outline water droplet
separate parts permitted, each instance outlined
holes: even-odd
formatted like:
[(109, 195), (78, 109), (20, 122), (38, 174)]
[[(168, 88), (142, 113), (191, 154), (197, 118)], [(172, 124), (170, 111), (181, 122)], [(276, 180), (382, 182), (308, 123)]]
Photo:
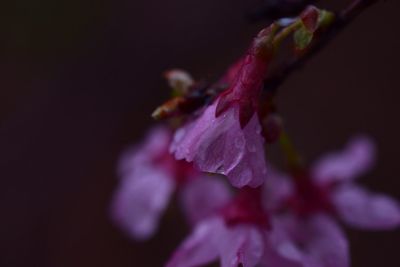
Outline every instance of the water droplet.
[(241, 149), (244, 147), (245, 143), (245, 141), (243, 137), (241, 136), (237, 137), (236, 137), (234, 141), (234, 144), (236, 148)]

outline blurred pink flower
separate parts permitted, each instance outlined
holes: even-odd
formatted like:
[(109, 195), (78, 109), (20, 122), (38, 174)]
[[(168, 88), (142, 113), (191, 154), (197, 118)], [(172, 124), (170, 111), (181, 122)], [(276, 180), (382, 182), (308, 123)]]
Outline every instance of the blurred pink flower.
[(178, 188), (181, 195), (182, 203), (189, 220), (193, 224), (213, 212), (213, 208), (228, 200), (230, 193), (227, 188), (221, 185), (222, 181), (214, 177), (200, 173), (193, 169), (191, 165), (183, 161), (176, 161), (168, 152), (171, 136), (170, 131), (162, 126), (151, 130), (144, 143), (127, 151), (121, 158), (118, 172), (121, 179), (113, 198), (111, 210), (113, 220), (131, 236), (137, 239), (146, 239), (152, 236), (158, 227), (159, 221), (167, 206), (174, 191)]
[(180, 202), (186, 218), (191, 225), (196, 225), (199, 221), (212, 216), (230, 201), (231, 197), (231, 192), (223, 180), (218, 177), (205, 174), (184, 185), (180, 193)]
[[(176, 251), (166, 266), (171, 267), (185, 267), (205, 265), (212, 262), (219, 261), (221, 267), (235, 267), (239, 266), (250, 267), (258, 266), (289, 267), (349, 267), (349, 254), (347, 241), (339, 226), (328, 216), (319, 213), (303, 218), (288, 214), (271, 214), (260, 204), (261, 189), (243, 188), (236, 197), (216, 211), (214, 216), (210, 216), (197, 224), (192, 233), (181, 245)], [(271, 222), (269, 215), (273, 216)]]
[(261, 193), (260, 189), (243, 188), (238, 195), (229, 202), (223, 205), (211, 216), (203, 220), (196, 225), (192, 233), (186, 239), (176, 251), (166, 266), (169, 267), (188, 267), (205, 265), (219, 260), (222, 267), (235, 267), (241, 265), (245, 267), (263, 266), (290, 267), (299, 267), (301, 266), (279, 255), (271, 245), (268, 236), (270, 231), (268, 215), (261, 205), (260, 199)]
[[(266, 209), (273, 213), (271, 226), (273, 230), (268, 237), (271, 245), (279, 255), (287, 260), (305, 267), (345, 267), (350, 266), (348, 244), (345, 236), (332, 217), (336, 216), (349, 225), (363, 229), (382, 230), (395, 228), (400, 226), (400, 206), (396, 201), (386, 196), (372, 193), (354, 184), (353, 180), (358, 176), (366, 172), (372, 165), (374, 161), (375, 151), (372, 141), (365, 137), (357, 137), (350, 141), (346, 148), (342, 151), (329, 154), (317, 162), (309, 172), (294, 172), (291, 179), (285, 174), (279, 172), (270, 167), (269, 179), (265, 182), (263, 199)], [(289, 208), (289, 212), (285, 209)]]
[(375, 149), (371, 140), (366, 137), (358, 137), (351, 140), (347, 146), (343, 151), (329, 154), (321, 159), (312, 167), (310, 172), (295, 174), (293, 183), (286, 175), (271, 171), (270, 179), (266, 185), (268, 188), (273, 182), (275, 190), (270, 192), (265, 196), (267, 204), (275, 203), (273, 209), (280, 209), (282, 205), (289, 204), (299, 215), (306, 215), (324, 212), (338, 216), (344, 222), (351, 226), (366, 229), (371, 229), (382, 230), (395, 228), (400, 226), (400, 207), (398, 202), (387, 196), (380, 194), (373, 193), (355, 184), (354, 180), (371, 168), (374, 162), (375, 153)]
[(241, 263), (245, 267), (254, 266), (262, 260), (264, 243), (263, 233), (259, 228), (246, 224), (228, 227), (221, 216), (215, 216), (203, 221), (197, 225), (192, 233), (177, 250), (166, 266), (169, 267), (187, 267), (204, 265), (218, 260), (219, 258), (222, 267), (230, 267), (237, 266)]

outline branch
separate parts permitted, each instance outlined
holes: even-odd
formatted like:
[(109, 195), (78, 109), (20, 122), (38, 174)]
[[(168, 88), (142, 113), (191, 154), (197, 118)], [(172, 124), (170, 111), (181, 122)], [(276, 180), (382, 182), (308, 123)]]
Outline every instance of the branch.
[(295, 71), (302, 68), (304, 64), (325, 47), (359, 15), (370, 6), (378, 2), (380, 0), (356, 0), (342, 11), (336, 14), (335, 21), (324, 32), (317, 36), (308, 49), (300, 56), (290, 62), (283, 68), (267, 77), (264, 82), (264, 91), (275, 92), (288, 77)]
[(292, 17), (297, 15), (303, 10), (305, 6), (313, 4), (319, 0), (265, 0), (264, 5), (256, 11), (251, 13), (247, 17), (252, 21), (261, 21), (259, 20), (273, 21), (283, 17)]
[[(307, 48), (298, 56), (290, 61), (282, 67), (268, 75), (264, 81), (264, 92), (272, 93), (274, 95), (283, 82), (295, 71), (301, 68), (305, 63), (326, 46), (351, 22), (366, 9), (373, 4), (377, 3), (380, 0), (354, 0), (349, 6), (342, 11), (335, 14), (335, 19), (327, 27), (316, 33), (312, 40), (311, 44), (307, 44)], [(189, 114), (213, 99), (220, 93), (227, 88), (226, 84), (219, 82), (213, 84), (209, 84), (202, 82), (198, 82), (189, 88), (188, 92), (181, 96), (176, 96), (157, 108), (152, 115), (154, 119), (165, 119), (184, 114)], [(298, 29), (299, 23), (293, 23), (282, 29), (275, 37), (276, 46), (279, 46), (280, 42)]]

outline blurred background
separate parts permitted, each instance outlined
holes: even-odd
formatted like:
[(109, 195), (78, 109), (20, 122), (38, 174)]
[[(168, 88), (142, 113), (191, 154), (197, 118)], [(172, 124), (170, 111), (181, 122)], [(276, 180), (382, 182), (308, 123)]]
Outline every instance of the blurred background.
[[(1, 4), (0, 32), (0, 267), (29, 266), (33, 267), (148, 266), (161, 266), (183, 238), (187, 230), (177, 207), (171, 207), (164, 218), (158, 235), (149, 242), (137, 243), (125, 237), (110, 221), (108, 215), (109, 202), (116, 184), (115, 165), (119, 154), (127, 145), (138, 141), (152, 122), (150, 115), (153, 109), (168, 96), (169, 91), (161, 75), (164, 70), (174, 67), (187, 69), (197, 78), (214, 79), (244, 51), (254, 35), (266, 22), (250, 23), (244, 16), (260, 7), (261, 0), (144, 1), (134, 0), (40, 0), (36, 1), (16, 0)], [(310, 163), (324, 152), (344, 145), (349, 137), (361, 132), (370, 134), (379, 146), (379, 158), (375, 169), (359, 182), (400, 199), (399, 155), (400, 151), (399, 99), (400, 25), (398, 21), (399, 1), (392, 0), (379, 3), (364, 13), (321, 53), (283, 84), (278, 99), (279, 107), (296, 144)], [(366, 232), (349, 230), (353, 267), (400, 267), (400, 232)], [(348, 1), (320, 1), (320, 6), (340, 7)]]

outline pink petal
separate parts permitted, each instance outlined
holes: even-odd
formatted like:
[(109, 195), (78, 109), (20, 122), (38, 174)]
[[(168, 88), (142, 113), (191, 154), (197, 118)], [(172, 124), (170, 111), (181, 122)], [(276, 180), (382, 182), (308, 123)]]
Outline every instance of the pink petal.
[(319, 183), (327, 183), (333, 181), (350, 180), (358, 177), (371, 168), (372, 164), (374, 163), (375, 153), (375, 148), (373, 143), (368, 137), (358, 137), (351, 140), (344, 150), (339, 152), (335, 152), (327, 155), (318, 161), (315, 165), (312, 171), (312, 175)]
[(217, 260), (218, 256), (218, 242), (220, 239), (221, 235), (224, 231), (224, 221), (220, 218), (214, 217), (199, 223), (192, 234), (187, 238), (177, 250), (167, 264), (166, 267), (190, 267), (203, 265), (211, 262)]
[(365, 229), (392, 229), (400, 226), (400, 206), (396, 201), (384, 195), (372, 193), (355, 185), (340, 186), (333, 194), (332, 198), (340, 217), (347, 223), (352, 226)]
[(349, 267), (349, 254), (347, 241), (341, 230), (335, 222), (327, 216), (320, 215), (316, 215), (305, 219), (301, 219), (289, 216), (283, 216), (275, 219), (273, 226), (274, 227), (270, 237), (270, 242), (276, 249), (281, 256), (286, 258), (294, 263), (297, 263), (307, 267)]
[(147, 137), (140, 145), (136, 145), (129, 148), (124, 152), (119, 160), (118, 165), (118, 173), (120, 177), (124, 177), (141, 168), (144, 166), (146, 168), (148, 165), (153, 163), (154, 158), (158, 157), (167, 153), (168, 153), (168, 147), (170, 144), (172, 137), (171, 131), (167, 128), (162, 126), (158, 126), (153, 128), (147, 133)]
[[(275, 249), (276, 248), (270, 245), (271, 244), (266, 244), (265, 247), (264, 253), (261, 266), (282, 267), (303, 267), (304, 265), (300, 262), (292, 260), (279, 254)], [(312, 266), (308, 266), (306, 267), (310, 267)]]
[(261, 185), (264, 181), (266, 174), (263, 140), (257, 114), (254, 114), (248, 124), (242, 129), (240, 128), (238, 107), (233, 107), (229, 109), (220, 116), (215, 117), (216, 107), (219, 101), (215, 101), (212, 105), (206, 108), (201, 116), (195, 121), (178, 130), (175, 135), (170, 150), (178, 160), (185, 159), (190, 162), (193, 161), (200, 170), (206, 172), (217, 173), (226, 175), (234, 186), (241, 187), (248, 185), (254, 187)]
[[(226, 174), (234, 186), (241, 187), (247, 185), (251, 187), (257, 187), (264, 183), (266, 179), (267, 168), (266, 167), (264, 144), (264, 140), (261, 135), (261, 128), (257, 114), (255, 113), (247, 125), (244, 127), (243, 132), (245, 144), (242, 148), (243, 156), (240, 162), (235, 166), (233, 168), (227, 169)], [(236, 143), (235, 141), (236, 148), (240, 151), (240, 147), (238, 143), (238, 137), (235, 137)]]
[(309, 231), (308, 235), (312, 235), (313, 237), (308, 246), (310, 253), (310, 257), (316, 260), (319, 266), (330, 267), (346, 267), (350, 266), (348, 242), (345, 235), (337, 224), (330, 217), (319, 215), (321, 216), (313, 216), (308, 223)]
[[(267, 250), (269, 258), (272, 254), (276, 259), (276, 254), (282, 258), (286, 259), (290, 267), (290, 264), (302, 266), (305, 256), (305, 252), (301, 250), (302, 248), (297, 245), (297, 228), (299, 223), (294, 217), (290, 216), (281, 216), (279, 217), (274, 217), (272, 223), (272, 230), (267, 237), (269, 246), (266, 246), (270, 249)], [(271, 250), (272, 247), (275, 251), (275, 253)]]
[(231, 193), (226, 183), (217, 176), (204, 175), (186, 184), (181, 193), (181, 202), (186, 215), (190, 223), (194, 224), (214, 214), (226, 204), (231, 198)]
[(229, 228), (227, 228), (224, 236), (220, 239), (219, 248), (221, 259), (221, 267), (237, 267), (240, 263), (244, 267), (254, 267), (260, 262), (263, 255), (264, 249), (264, 243), (262, 234), (259, 229), (251, 225), (239, 225)]
[(126, 177), (121, 181), (119, 187), (115, 193), (112, 203), (111, 210), (113, 220), (130, 235), (137, 239), (147, 239), (154, 233), (158, 226), (159, 220), (167, 205), (174, 188), (173, 180), (163, 170), (153, 169), (141, 169), (140, 172), (132, 173), (132, 176)]

